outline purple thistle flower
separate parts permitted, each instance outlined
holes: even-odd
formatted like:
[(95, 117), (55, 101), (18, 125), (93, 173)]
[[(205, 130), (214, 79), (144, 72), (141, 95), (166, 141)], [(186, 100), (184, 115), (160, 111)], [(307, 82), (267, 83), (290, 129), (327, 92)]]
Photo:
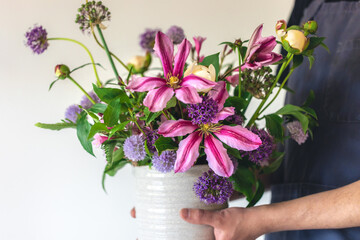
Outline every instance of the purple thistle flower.
[(174, 165), (176, 160), (176, 152), (172, 151), (163, 151), (159, 157), (157, 152), (153, 155), (152, 162), (154, 168), (160, 172), (165, 173), (172, 171), (174, 169)]
[(154, 143), (155, 145), (155, 142), (159, 137), (158, 133), (157, 135), (157, 130), (153, 130), (155, 131), (150, 131), (146, 133), (147, 146), (150, 152), (154, 153), (155, 151), (156, 153), (156, 149)]
[(172, 40), (173, 44), (180, 44), (185, 38), (184, 30), (181, 27), (177, 26), (173, 25), (175, 26), (171, 26), (166, 33), (167, 37), (168, 35), (171, 40)]
[(25, 36), (27, 40), (26, 43), (27, 46), (31, 48), (34, 53), (39, 54), (43, 53), (48, 47), (49, 45), (47, 37), (47, 31), (41, 26), (37, 26), (35, 25), (34, 27), (27, 32), (26, 32)]
[(238, 115), (233, 115), (228, 117), (224, 120), (229, 122), (230, 122), (230, 123), (242, 126), (244, 122), (244, 118), (242, 116)]
[(192, 117), (192, 122), (197, 125), (210, 123), (211, 121), (215, 119), (215, 117), (218, 112), (218, 103), (212, 98), (210, 98), (206, 96), (201, 96), (203, 100), (202, 101), (201, 103), (195, 104), (189, 104), (187, 107), (188, 115), (191, 119)]
[(241, 156), (243, 157), (248, 156), (249, 160), (261, 166), (263, 162), (267, 162), (270, 158), (275, 147), (274, 143), (273, 138), (268, 132), (263, 129), (257, 129), (256, 127), (252, 127), (250, 130), (254, 133), (259, 136), (262, 142), (262, 143), (259, 148), (255, 150), (246, 152), (245, 151), (241, 151)]
[(291, 138), (295, 140), (299, 145), (303, 144), (307, 139), (309, 134), (307, 133), (309, 132), (304, 133), (301, 123), (298, 121), (294, 121), (287, 124), (287, 128), (289, 131), (291, 135)]
[(72, 122), (76, 123), (77, 119), (79, 115), (82, 111), (82, 109), (80, 109), (80, 107), (76, 104), (69, 106), (66, 110), (65, 115), (65, 119), (67, 119), (71, 121)]
[[(93, 103), (87, 98), (88, 97), (84, 95), (80, 103), (81, 106), (85, 109), (90, 109), (93, 105)], [(96, 102), (94, 103), (100, 103), (101, 101), (97, 95), (92, 91), (87, 93), (91, 96), (90, 97)]]
[(129, 159), (133, 161), (140, 161), (144, 159), (146, 155), (146, 154), (143, 137), (139, 135), (132, 135), (126, 139), (123, 145), (123, 148), (125, 156)]
[(159, 29), (146, 29), (145, 32), (140, 35), (140, 45), (145, 51), (152, 52), (154, 47), (156, 34), (161, 30)]
[(101, 1), (96, 2), (94, 1), (90, 1), (85, 4), (82, 4), (80, 8), (78, 10), (79, 13), (77, 14), (75, 22), (79, 24), (80, 24), (80, 29), (83, 33), (87, 30), (90, 34), (92, 26), (99, 25), (104, 28), (102, 24), (102, 22), (106, 21), (110, 21), (111, 17), (111, 13), (110, 13), (108, 8), (103, 5)]
[(211, 170), (203, 173), (203, 175), (198, 178), (193, 187), (195, 194), (199, 197), (201, 201), (207, 204), (224, 204), (230, 198), (233, 193), (233, 189), (232, 184), (228, 179), (217, 175)]

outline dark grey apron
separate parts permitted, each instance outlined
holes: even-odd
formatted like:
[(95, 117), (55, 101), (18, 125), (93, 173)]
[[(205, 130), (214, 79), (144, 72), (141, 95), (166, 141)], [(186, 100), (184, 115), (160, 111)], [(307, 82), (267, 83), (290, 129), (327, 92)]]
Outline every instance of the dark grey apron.
[[(314, 90), (316, 98), (313, 106), (319, 116), (319, 127), (314, 130), (314, 140), (309, 139), (305, 144), (299, 146), (294, 140), (288, 140), (285, 144), (286, 156), (282, 166), (278, 173), (279, 183), (272, 186), (272, 202), (279, 202), (294, 199), (308, 195), (337, 188), (351, 183), (360, 179), (360, 5), (359, 1), (324, 2), (324, 0), (315, 0), (306, 9), (303, 16), (302, 23), (311, 18), (317, 21), (319, 26), (318, 35), (327, 37), (325, 42), (331, 50), (330, 55), (322, 48), (316, 49), (315, 56), (316, 60), (312, 70), (308, 70), (309, 65), (306, 63), (294, 71), (288, 86), (297, 92), (294, 94), (287, 94), (286, 103), (301, 105), (305, 100), (310, 90)], [(351, 229), (293, 231), (274, 233), (267, 235), (266, 240), (333, 240), (360, 239), (360, 228), (349, 228)]]

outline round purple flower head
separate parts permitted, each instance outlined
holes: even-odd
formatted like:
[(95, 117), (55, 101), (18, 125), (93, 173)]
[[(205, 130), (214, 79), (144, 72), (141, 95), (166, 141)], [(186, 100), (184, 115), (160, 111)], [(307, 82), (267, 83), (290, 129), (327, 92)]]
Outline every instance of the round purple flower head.
[(99, 25), (103, 27), (102, 22), (106, 21), (110, 21), (111, 15), (108, 8), (103, 5), (101, 1), (96, 2), (94, 1), (90, 1), (85, 4), (82, 4), (81, 6), (78, 10), (79, 13), (77, 14), (75, 22), (79, 24), (80, 24), (80, 29), (83, 33), (86, 31), (91, 32), (91, 30), (92, 26)]
[(228, 117), (224, 120), (234, 124), (242, 126), (242, 125), (244, 122), (244, 118), (242, 116), (238, 115), (233, 115)]
[(161, 30), (159, 29), (146, 29), (145, 32), (140, 35), (140, 46), (145, 50), (149, 52), (153, 52), (153, 48), (154, 48), (156, 34)]
[(184, 30), (181, 27), (177, 26), (173, 25), (175, 26), (171, 26), (166, 33), (167, 37), (168, 35), (171, 40), (172, 40), (173, 44), (180, 44), (185, 38)]
[(210, 170), (202, 174), (195, 183), (193, 187), (195, 194), (199, 197), (201, 201), (207, 204), (224, 204), (230, 198), (233, 193), (233, 189), (232, 184), (228, 179), (217, 175), (211, 170)]
[(306, 135), (304, 132), (300, 122), (298, 121), (294, 121), (287, 124), (287, 128), (289, 131), (291, 135), (291, 139), (292, 138), (300, 145), (304, 143), (307, 140), (308, 136), (308, 132), (306, 132)]
[(26, 43), (27, 46), (31, 48), (34, 53), (39, 54), (43, 53), (47, 48), (49, 45), (47, 37), (47, 31), (41, 26), (37, 26), (35, 25), (34, 27), (27, 32), (26, 32), (25, 36), (27, 40)]
[(80, 109), (80, 107), (76, 104), (69, 106), (66, 110), (65, 115), (65, 119), (67, 119), (71, 121), (72, 122), (76, 123), (77, 119), (79, 115), (82, 111), (82, 109)]
[(256, 150), (250, 151), (241, 151), (242, 158), (243, 157), (248, 156), (249, 160), (259, 165), (261, 165), (269, 160), (275, 147), (274, 143), (273, 138), (268, 132), (263, 129), (257, 129), (256, 127), (252, 127), (250, 130), (254, 133), (259, 136), (262, 142), (262, 146), (261, 144)]
[(124, 153), (127, 158), (133, 161), (140, 161), (144, 159), (146, 155), (146, 154), (143, 137), (139, 135), (132, 135), (125, 140), (123, 147)]
[(172, 171), (174, 168), (175, 163), (176, 159), (176, 152), (172, 151), (163, 151), (159, 157), (157, 153), (156, 153), (153, 155), (152, 162), (154, 168), (160, 172), (165, 173)]
[(155, 145), (155, 142), (159, 137), (158, 133), (157, 135), (157, 130), (153, 130), (155, 131), (150, 131), (146, 133), (147, 146), (150, 152), (154, 153), (155, 151), (156, 153), (156, 149), (154, 143)]
[[(84, 95), (80, 103), (81, 106), (85, 109), (90, 109), (93, 105), (93, 103)], [(97, 95), (92, 91), (88, 93), (90, 96), (95, 102), (96, 103), (100, 103), (101, 101)]]
[(217, 102), (213, 99), (206, 96), (201, 96), (203, 100), (202, 101), (201, 103), (195, 104), (189, 104), (187, 107), (188, 115), (191, 119), (192, 117), (192, 122), (197, 125), (210, 123), (215, 117), (218, 112), (218, 106)]

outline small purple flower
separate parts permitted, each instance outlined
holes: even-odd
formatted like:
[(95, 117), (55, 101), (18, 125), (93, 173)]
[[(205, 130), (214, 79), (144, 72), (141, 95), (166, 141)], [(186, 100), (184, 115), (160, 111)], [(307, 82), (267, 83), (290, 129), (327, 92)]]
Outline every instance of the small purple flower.
[(258, 129), (254, 127), (250, 129), (253, 133), (259, 136), (262, 142), (262, 143), (259, 148), (255, 150), (246, 152), (241, 152), (242, 157), (248, 156), (249, 160), (261, 166), (263, 162), (267, 162), (270, 158), (275, 147), (274, 143), (273, 138), (268, 132), (263, 129)]
[(139, 161), (143, 160), (146, 156), (146, 154), (143, 137), (139, 135), (132, 135), (126, 139), (123, 145), (123, 148), (125, 156), (129, 159), (133, 161)]
[(238, 115), (233, 115), (228, 117), (224, 120), (234, 124), (242, 126), (244, 122), (244, 118), (242, 116)]
[(48, 47), (49, 45), (47, 37), (47, 31), (41, 26), (37, 26), (35, 25), (34, 27), (27, 32), (26, 32), (25, 36), (27, 40), (26, 43), (27, 46), (31, 48), (34, 53), (39, 54), (43, 53)]
[(155, 142), (159, 137), (158, 133), (157, 135), (157, 130), (153, 130), (155, 131), (150, 131), (146, 133), (147, 146), (150, 152), (154, 153), (155, 151), (156, 153), (156, 149), (154, 143), (155, 145)]
[(82, 111), (78, 105), (76, 104), (69, 106), (66, 110), (65, 115), (65, 119), (67, 119), (71, 121), (72, 122), (76, 123), (77, 119), (79, 115)]
[(163, 151), (159, 157), (157, 153), (155, 153), (152, 159), (152, 163), (154, 168), (160, 172), (165, 173), (172, 171), (174, 169), (174, 165), (176, 160), (176, 152), (172, 151)]
[(170, 37), (170, 38), (173, 42), (173, 44), (180, 44), (185, 38), (184, 30), (181, 27), (177, 26), (173, 25), (175, 26), (171, 26), (166, 33), (166, 35)]
[(154, 47), (156, 34), (161, 30), (159, 29), (146, 29), (145, 32), (140, 35), (140, 45), (145, 51), (152, 52)]
[(233, 189), (232, 184), (227, 178), (216, 175), (212, 170), (210, 170), (202, 174), (195, 183), (193, 187), (195, 194), (199, 197), (201, 201), (207, 204), (224, 204), (230, 198), (233, 193)]
[[(81, 106), (85, 109), (90, 109), (93, 105), (93, 103), (84, 95), (80, 103)], [(95, 102), (96, 103), (100, 103), (101, 101), (97, 95), (92, 91), (88, 93), (90, 96)]]
[(307, 131), (306, 134), (304, 132), (300, 122), (298, 121), (294, 121), (287, 124), (287, 128), (289, 131), (291, 135), (291, 138), (295, 140), (299, 145), (303, 144), (307, 139), (309, 135)]
[(195, 104), (189, 104), (187, 107), (188, 115), (191, 119), (192, 117), (192, 122), (197, 125), (210, 123), (211, 121), (215, 119), (216, 114), (219, 112), (218, 109), (218, 103), (212, 98), (210, 98), (206, 96), (201, 96), (203, 100), (202, 101), (201, 103)]
[(80, 8), (78, 10), (79, 13), (77, 14), (75, 22), (79, 24), (80, 24), (80, 29), (83, 33), (87, 30), (90, 34), (91, 32), (91, 28), (96, 25), (100, 25), (100, 27), (104, 28), (106, 27), (102, 25), (102, 22), (106, 21), (110, 21), (111, 17), (111, 13), (110, 13), (108, 8), (103, 5), (101, 1), (96, 2), (94, 1), (90, 1), (85, 4), (82, 4)]

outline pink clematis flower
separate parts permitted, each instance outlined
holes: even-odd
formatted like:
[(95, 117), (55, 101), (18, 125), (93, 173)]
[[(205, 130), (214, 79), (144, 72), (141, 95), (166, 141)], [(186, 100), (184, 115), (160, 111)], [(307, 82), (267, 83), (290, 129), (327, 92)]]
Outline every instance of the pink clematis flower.
[(258, 136), (242, 126), (232, 126), (222, 125), (218, 122), (225, 119), (225, 118), (234, 114), (234, 107), (222, 107), (229, 94), (226, 90), (226, 83), (222, 80), (209, 94), (210, 101), (204, 100), (204, 107), (211, 105), (213, 101), (218, 107), (218, 111), (212, 118), (205, 122), (194, 124), (194, 121), (179, 119), (181, 120), (169, 120), (163, 123), (158, 129), (158, 133), (166, 137), (175, 137), (190, 134), (179, 143), (179, 148), (177, 151), (177, 156), (174, 172), (184, 172), (188, 170), (192, 167), (199, 155), (199, 148), (204, 137), (204, 142), (205, 152), (209, 166), (218, 176), (230, 177), (234, 171), (233, 163), (228, 155), (226, 150), (221, 142), (223, 142), (233, 148), (244, 151), (251, 151), (257, 149), (262, 143)]
[(94, 141), (93, 139), (92, 144), (96, 147), (100, 147), (107, 139), (108, 141), (108, 136), (104, 136), (97, 133), (97, 134), (94, 135)]
[(204, 58), (204, 56), (200, 57), (200, 53), (202, 45), (202, 44), (206, 39), (206, 38), (199, 36), (195, 37), (193, 37), (193, 39), (195, 43), (195, 49), (197, 54), (197, 58), (198, 62), (201, 62)]
[(245, 63), (241, 67), (242, 70), (247, 68), (250, 69), (255, 69), (259, 68), (263, 66), (267, 66), (279, 61), (282, 59), (282, 55), (272, 52), (276, 45), (276, 38), (273, 36), (265, 37), (264, 39), (261, 35), (263, 26), (262, 24), (256, 28), (249, 41), (248, 48), (245, 57)]
[(144, 92), (149, 91), (144, 101), (144, 105), (148, 107), (151, 112), (157, 112), (163, 110), (166, 106), (167, 102), (175, 95), (177, 99), (187, 104), (191, 104), (200, 103), (202, 100), (197, 91), (198, 90), (206, 89), (214, 87), (216, 83), (192, 74), (183, 78), (184, 65), (190, 52), (191, 46), (190, 42), (185, 38), (178, 47), (178, 51), (174, 59), (174, 46), (170, 38), (162, 32), (158, 32), (156, 36), (154, 50), (155, 52), (162, 62), (164, 74), (164, 78), (154, 77), (141, 77), (131, 81), (127, 88), (139, 92)]

